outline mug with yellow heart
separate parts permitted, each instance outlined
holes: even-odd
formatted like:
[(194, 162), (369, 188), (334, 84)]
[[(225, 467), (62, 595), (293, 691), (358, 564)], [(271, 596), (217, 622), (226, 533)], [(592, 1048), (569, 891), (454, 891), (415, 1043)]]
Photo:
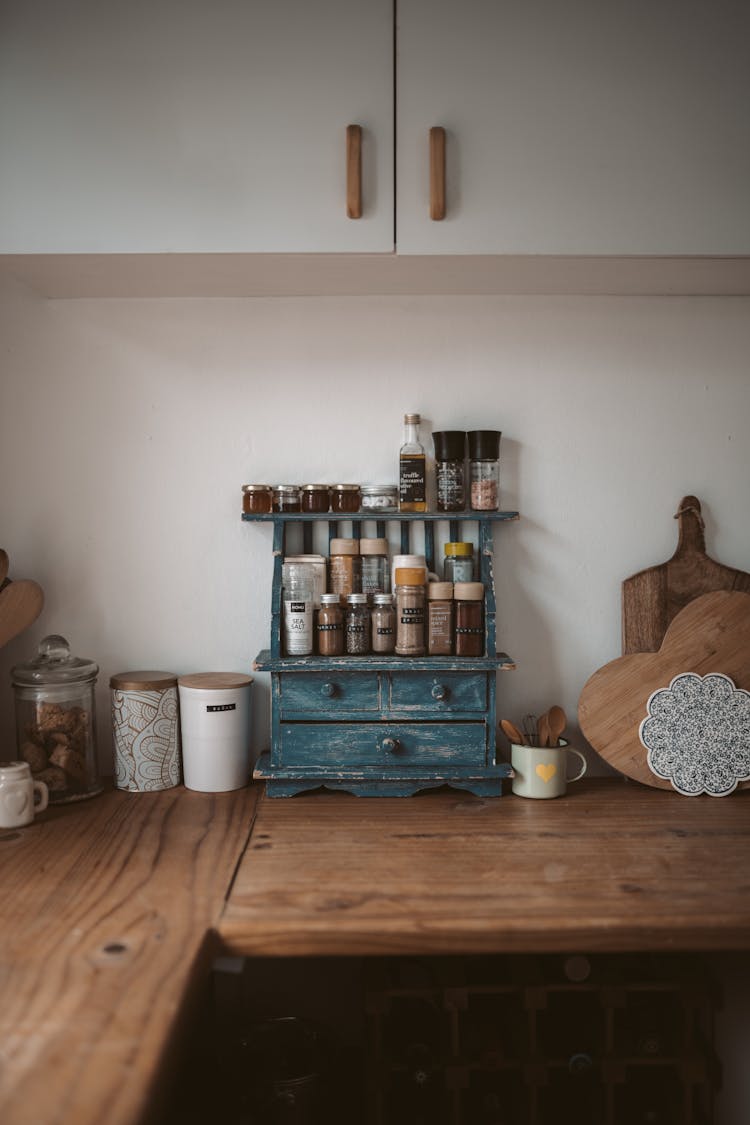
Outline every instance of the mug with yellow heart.
[[(583, 777), (587, 768), (587, 763), (583, 753), (569, 746), (562, 738), (558, 746), (545, 748), (511, 743), (511, 762), (514, 773), (512, 788), (513, 794), (528, 798), (545, 799), (558, 797), (565, 794), (567, 785)], [(582, 763), (578, 773), (571, 777), (567, 776), (569, 754), (575, 754)]]
[(44, 782), (32, 778), (29, 764), (24, 761), (0, 761), (0, 828), (21, 827), (32, 823), (35, 812), (40, 812), (47, 808), (48, 800), (48, 788)]

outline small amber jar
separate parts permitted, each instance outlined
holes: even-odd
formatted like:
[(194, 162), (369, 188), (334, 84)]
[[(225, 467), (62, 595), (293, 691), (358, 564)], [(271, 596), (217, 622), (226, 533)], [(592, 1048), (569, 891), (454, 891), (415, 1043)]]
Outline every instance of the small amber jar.
[(351, 513), (358, 512), (360, 508), (361, 497), (360, 486), (357, 484), (336, 484), (331, 487), (331, 510), (337, 513)]
[(454, 587), (455, 611), (455, 656), (476, 657), (484, 655), (485, 643), (484, 612), (484, 585), (480, 582), (455, 582)]
[(247, 484), (242, 487), (243, 499), (242, 511), (247, 514), (266, 514), (271, 512), (273, 507), (273, 491), (272, 486), (265, 484)]
[(283, 513), (291, 513), (300, 512), (301, 508), (299, 485), (279, 485), (273, 487), (273, 511)]
[(329, 486), (324, 484), (306, 484), (301, 487), (300, 493), (301, 507), (301, 511), (305, 513), (325, 513), (329, 511), (330, 503), (330, 499)]
[(427, 585), (427, 655), (452, 655), (454, 646), (454, 617), (453, 584), (449, 582), (432, 582)]

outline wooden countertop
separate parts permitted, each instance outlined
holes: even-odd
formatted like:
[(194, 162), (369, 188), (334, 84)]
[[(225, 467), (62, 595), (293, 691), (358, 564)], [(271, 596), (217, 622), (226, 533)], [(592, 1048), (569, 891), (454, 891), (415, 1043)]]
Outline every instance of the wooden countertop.
[(113, 792), (80, 803), (51, 808), (25, 829), (0, 829), (0, 864), (3, 898), (0, 923), (0, 1121), (5, 1125), (132, 1125), (154, 1115), (180, 1044), (179, 1029), (190, 1022), (190, 1010), (218, 948), (211, 931), (222, 909), (236, 865), (249, 836), (258, 788), (210, 796), (179, 787), (151, 795)]
[(220, 795), (194, 794), (181, 787), (152, 795), (110, 792), (88, 802), (51, 809), (28, 828), (0, 831), (4, 900), (0, 920), (0, 1115), (3, 1125), (139, 1125), (154, 1115), (200, 985), (215, 953), (281, 955), (582, 950), (750, 950), (750, 790), (726, 800), (691, 799), (614, 780), (593, 780), (574, 785), (562, 801), (484, 800), (446, 790), (406, 799), (367, 799), (320, 793), (269, 801), (258, 787)]
[(750, 792), (735, 793), (730, 799), (690, 798), (620, 780), (596, 779), (572, 785), (564, 799), (547, 801), (518, 798), (482, 799), (444, 790), (405, 799), (365, 799), (321, 792), (288, 800), (263, 798), (250, 844), (241, 862), (218, 932), (229, 951), (245, 955), (456, 953), (750, 949)]

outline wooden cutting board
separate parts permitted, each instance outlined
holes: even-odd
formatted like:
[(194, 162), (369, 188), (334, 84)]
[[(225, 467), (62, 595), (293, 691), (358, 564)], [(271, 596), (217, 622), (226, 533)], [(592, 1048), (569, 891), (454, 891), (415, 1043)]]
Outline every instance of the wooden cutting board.
[[(578, 717), (583, 734), (604, 760), (630, 778), (653, 787), (671, 789), (671, 783), (652, 774), (647, 762), (647, 753), (639, 738), (639, 724), (646, 716), (647, 701), (652, 692), (668, 686), (673, 677), (682, 672), (694, 672), (704, 676), (712, 671), (726, 673), (738, 687), (750, 690), (750, 594), (732, 591), (717, 591), (697, 598), (675, 616), (667, 631), (660, 651), (621, 656), (602, 667), (585, 684), (579, 700)], [(740, 787), (750, 787), (750, 782), (743, 782)]]
[(685, 606), (701, 595), (718, 590), (737, 590), (750, 593), (750, 574), (718, 563), (706, 554), (704, 528), (699, 499), (693, 496), (685, 496), (680, 503), (676, 517), (679, 522), (679, 538), (676, 552), (670, 560), (634, 574), (622, 583), (622, 654), (657, 651), (660, 646), (670, 623)]

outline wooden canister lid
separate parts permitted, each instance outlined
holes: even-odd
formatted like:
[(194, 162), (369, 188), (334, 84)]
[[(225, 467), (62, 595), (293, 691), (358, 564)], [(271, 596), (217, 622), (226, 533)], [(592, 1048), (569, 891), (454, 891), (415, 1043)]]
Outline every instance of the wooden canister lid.
[(479, 582), (456, 582), (454, 585), (454, 598), (458, 601), (481, 601), (484, 597), (485, 589), (483, 583)]
[(428, 600), (451, 600), (453, 597), (453, 583), (449, 582), (429, 582), (426, 587)]
[(334, 538), (330, 540), (329, 549), (331, 555), (349, 555), (353, 556), (359, 554), (359, 541), (352, 538)]
[(164, 691), (177, 685), (177, 675), (171, 672), (147, 670), (139, 671), (124, 672), (112, 675), (110, 679), (110, 688), (123, 691), (137, 690)]
[(207, 690), (223, 690), (237, 688), (251, 684), (254, 680), (251, 676), (239, 673), (223, 672), (205, 672), (179, 676), (177, 682), (179, 686)]

